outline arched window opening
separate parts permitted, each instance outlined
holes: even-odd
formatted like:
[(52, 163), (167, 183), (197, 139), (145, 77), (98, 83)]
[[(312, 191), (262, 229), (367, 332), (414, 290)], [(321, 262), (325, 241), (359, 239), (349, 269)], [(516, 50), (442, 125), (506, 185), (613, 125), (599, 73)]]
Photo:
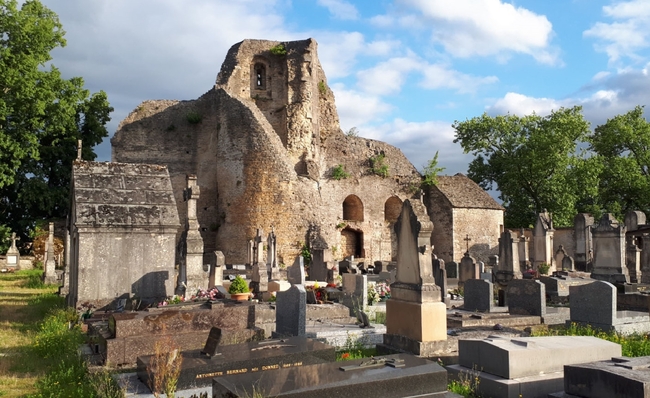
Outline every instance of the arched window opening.
[(385, 204), (384, 209), (385, 221), (393, 223), (397, 221), (401, 212), (402, 206), (402, 200), (395, 196), (391, 196), (393, 197), (388, 198)]
[(261, 90), (265, 90), (266, 88), (266, 67), (264, 64), (260, 63), (256, 63), (254, 69), (255, 77), (254, 75), (255, 81), (254, 87), (257, 89)]
[(343, 201), (343, 219), (349, 221), (364, 221), (364, 210), (362, 201), (355, 195), (350, 195)]

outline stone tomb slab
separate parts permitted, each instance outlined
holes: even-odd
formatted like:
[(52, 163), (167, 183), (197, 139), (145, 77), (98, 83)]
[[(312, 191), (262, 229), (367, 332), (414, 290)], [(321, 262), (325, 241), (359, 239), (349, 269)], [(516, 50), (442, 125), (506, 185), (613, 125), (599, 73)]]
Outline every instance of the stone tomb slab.
[(504, 327), (529, 326), (541, 324), (541, 316), (508, 315), (507, 313), (494, 313), (490, 314), (484, 313), (479, 313), (464, 311), (457, 311), (452, 314), (447, 314), (447, 324), (449, 328), (468, 327), (492, 327), (497, 324), (499, 324)]
[[(336, 360), (335, 347), (323, 343), (302, 337), (290, 337), (292, 338), (260, 341), (219, 347), (218, 354), (212, 357), (208, 357), (199, 350), (195, 350), (182, 352), (183, 360), (182, 368), (178, 383), (178, 390), (209, 386), (212, 378), (234, 374), (253, 373), (263, 373), (268, 370), (295, 367), (326, 362), (332, 362)], [(138, 357), (137, 366), (138, 378), (148, 385), (149, 376), (147, 369), (151, 356)]]
[(361, 398), (394, 397), (461, 397), (447, 391), (447, 371), (434, 362), (407, 354), (393, 355), (332, 363), (327, 363), (297, 367), (283, 368), (269, 372), (252, 373), (214, 378), (212, 396), (216, 398), (221, 397), (254, 397), (253, 389), (264, 396), (275, 397), (334, 397)]
[(482, 340), (459, 340), (459, 364), (447, 367), (451, 376), (457, 378), (460, 373), (478, 374), (479, 380), (479, 392), (485, 396), (518, 398), (522, 395), (528, 398), (543, 397), (562, 389), (563, 383), (563, 370), (565, 365), (604, 360), (618, 355), (621, 351), (620, 345), (590, 336), (549, 336), (545, 337), (509, 338), (492, 337)]
[(564, 372), (565, 378), (565, 393), (587, 398), (613, 397), (622, 398), (650, 398), (650, 356), (635, 358), (615, 357), (610, 360), (570, 365), (565, 366)]

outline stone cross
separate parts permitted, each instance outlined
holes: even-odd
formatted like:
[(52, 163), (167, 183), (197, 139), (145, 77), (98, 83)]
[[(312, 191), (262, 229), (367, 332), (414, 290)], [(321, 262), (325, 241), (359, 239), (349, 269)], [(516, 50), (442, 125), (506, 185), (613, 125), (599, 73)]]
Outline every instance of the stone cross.
[[(186, 180), (186, 188), (183, 192), (184, 199), (187, 203), (187, 219), (186, 250), (184, 272), (186, 292), (191, 293), (195, 292), (199, 289), (207, 289), (209, 282), (209, 274), (206, 274), (203, 264), (203, 258), (204, 244), (203, 239), (199, 230), (200, 228), (197, 217), (197, 203), (200, 193), (196, 175), (187, 175)], [(183, 278), (179, 278), (180, 284)]]
[(21, 237), (17, 237), (16, 233), (14, 232), (13, 231), (10, 238), (7, 238), (7, 240), (11, 240), (11, 243), (10, 250), (17, 250), (16, 241), (21, 239), (19, 238)]
[(254, 263), (255, 257), (254, 253), (255, 249), (254, 242), (252, 239), (249, 239), (248, 242), (248, 264), (251, 265)]
[(470, 239), (468, 234), (466, 234), (466, 238), (464, 239), (463, 239), (466, 243), (466, 252), (469, 253), (469, 243), (472, 239), (471, 238)]
[(254, 240), (255, 246), (254, 244), (255, 256), (255, 263), (263, 263), (263, 230), (260, 228), (257, 229), (257, 234)]
[(50, 221), (49, 226), (49, 235), (48, 240), (47, 255), (45, 263), (44, 280), (45, 283), (56, 283), (57, 279), (55, 268), (56, 268), (56, 265), (54, 257), (54, 223)]
[(267, 266), (272, 268), (273, 267), (277, 267), (276, 254), (276, 236), (274, 232), (274, 228), (273, 227), (267, 238)]
[(16, 241), (21, 239), (15, 235), (17, 234), (14, 231), (9, 239), (8, 237), (7, 240), (11, 240), (11, 245), (6, 254), (7, 261), (7, 265), (14, 268), (19, 266), (19, 256), (20, 258), (19, 252), (16, 246)]

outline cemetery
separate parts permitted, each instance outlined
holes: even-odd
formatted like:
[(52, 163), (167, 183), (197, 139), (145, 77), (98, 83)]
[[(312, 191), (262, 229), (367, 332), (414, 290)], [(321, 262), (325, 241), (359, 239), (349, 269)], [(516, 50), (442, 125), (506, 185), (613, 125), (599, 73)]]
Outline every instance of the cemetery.
[[(149, 101), (123, 121), (113, 140), (113, 162), (83, 161), (81, 142), (72, 168), (70, 213), (64, 224), (49, 223), (41, 271), (31, 271), (18, 250), (16, 232), (1, 264), (3, 282), (13, 275), (28, 275), (41, 288), (51, 288), (72, 311), (72, 319), (64, 318), (62, 336), (78, 332), (83, 340), (66, 343), (75, 351), (80, 344), (84, 361), (104, 373), (122, 396), (135, 397), (163, 393), (180, 397), (331, 397), (460, 397), (458, 386), (470, 388), (475, 397), (650, 397), (650, 352), (628, 352), (624, 340), (631, 335), (647, 340), (650, 330), (650, 225), (641, 211), (628, 212), (623, 223), (607, 212), (598, 221), (585, 212), (575, 216), (573, 227), (555, 229), (551, 212), (540, 212), (533, 228), (504, 230), (503, 207), (465, 175), (440, 176), (439, 185), (413, 190), (409, 184), (422, 178), (399, 150), (384, 143), (343, 135), (313, 39), (283, 43), (249, 39), (231, 48), (213, 89), (194, 102)], [(181, 118), (191, 109), (215, 112), (185, 141), (179, 127), (173, 134), (159, 126)], [(380, 154), (392, 160), (390, 179), (362, 170), (363, 161)], [(347, 182), (321, 177), (333, 166), (345, 162), (356, 177)], [(594, 332), (587, 336), (559, 335), (577, 328)], [(274, 56), (270, 49), (281, 44), (288, 50), (286, 57)], [(63, 255), (55, 255), (55, 237), (64, 241)], [(209, 151), (194, 153), (198, 142), (210, 143)]]

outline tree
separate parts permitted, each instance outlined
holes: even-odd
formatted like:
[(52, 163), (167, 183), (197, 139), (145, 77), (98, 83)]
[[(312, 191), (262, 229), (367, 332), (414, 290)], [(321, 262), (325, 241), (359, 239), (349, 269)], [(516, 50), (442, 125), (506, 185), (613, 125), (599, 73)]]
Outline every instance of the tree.
[(426, 167), (425, 165), (422, 172), (423, 176), (422, 184), (425, 186), (436, 186), (438, 181), (437, 177), (439, 173), (446, 169), (443, 167), (438, 167), (438, 156), (439, 154), (437, 150), (434, 156), (428, 163)]
[(590, 139), (590, 148), (596, 155), (595, 159), (601, 163), (599, 177), (600, 205), (605, 210), (621, 217), (629, 210), (640, 210), (646, 213), (650, 212), (650, 124), (643, 116), (644, 107), (639, 106), (623, 115), (619, 115), (609, 120), (603, 125), (596, 127), (594, 134)]
[(94, 160), (95, 155), (92, 148), (108, 135), (105, 125), (110, 119), (109, 115), (112, 110), (104, 92), (90, 94), (81, 78), (63, 79), (58, 69), (52, 65), (45, 66), (51, 60), (50, 51), (57, 47), (65, 47), (64, 32), (56, 14), (42, 5), (38, 0), (27, 0), (19, 10), (16, 0), (0, 0), (0, 222), (26, 238), (29, 230), (33, 228), (37, 220), (62, 217), (67, 214), (70, 177), (72, 163), (76, 156), (78, 138), (83, 140), (83, 159)]
[[(461, 122), (456, 121), (453, 126), (456, 131), (455, 143), (460, 143), (465, 153), (471, 153), (477, 157), (469, 165), (468, 176), (486, 190), (498, 189), (505, 208), (505, 223), (507, 227), (527, 227), (534, 224), (537, 214), (546, 209), (554, 214), (554, 223), (558, 226), (570, 225), (578, 209), (578, 205), (588, 201), (583, 199), (584, 193), (578, 190), (578, 177), (593, 176), (586, 168), (595, 166), (581, 154), (576, 154), (577, 143), (585, 141), (589, 130), (589, 123), (583, 118), (580, 106), (567, 109), (561, 108), (547, 116), (531, 115), (523, 116), (509, 115), (492, 117), (487, 114)], [(582, 180), (581, 185), (589, 184)]]

